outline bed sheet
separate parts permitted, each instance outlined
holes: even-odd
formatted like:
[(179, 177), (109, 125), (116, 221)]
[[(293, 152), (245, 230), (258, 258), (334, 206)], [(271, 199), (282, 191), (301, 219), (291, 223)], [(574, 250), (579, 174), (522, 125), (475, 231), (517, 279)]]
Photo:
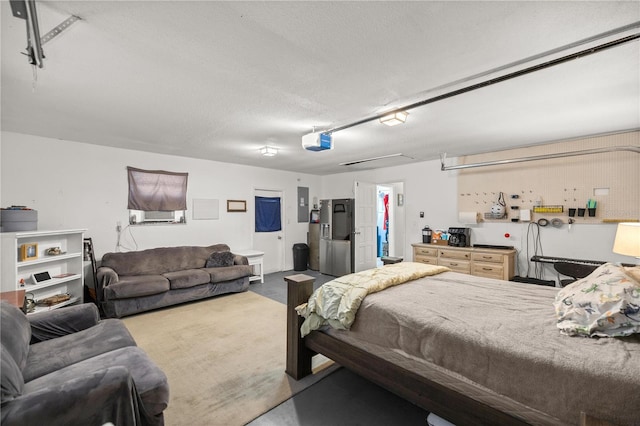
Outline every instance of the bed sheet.
[(375, 346), (404, 355), (407, 360), (438, 366), (492, 391), (556, 417), (567, 424), (577, 424), (580, 411), (622, 425), (640, 425), (640, 335), (618, 338), (594, 338), (572, 337), (561, 334), (556, 325), (553, 302), (558, 289), (547, 287), (482, 278), (453, 272), (446, 272), (435, 276), (423, 278), (367, 296), (362, 303), (350, 331), (328, 330), (333, 336), (371, 351)]

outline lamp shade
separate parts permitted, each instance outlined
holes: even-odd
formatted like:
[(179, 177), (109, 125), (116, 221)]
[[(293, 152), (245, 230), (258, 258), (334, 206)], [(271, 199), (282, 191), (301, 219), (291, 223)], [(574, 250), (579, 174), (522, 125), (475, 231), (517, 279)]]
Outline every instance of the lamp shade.
[(617, 229), (616, 235), (613, 248), (613, 252), (624, 255), (638, 257), (640, 258), (640, 223), (619, 223)]

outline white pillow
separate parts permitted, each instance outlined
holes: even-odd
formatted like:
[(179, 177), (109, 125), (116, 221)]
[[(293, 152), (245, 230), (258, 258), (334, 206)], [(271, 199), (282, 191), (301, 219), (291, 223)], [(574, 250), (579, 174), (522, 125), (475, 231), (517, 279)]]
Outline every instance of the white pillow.
[(557, 326), (564, 334), (573, 335), (608, 337), (625, 336), (635, 333), (640, 333), (640, 282), (634, 278), (636, 268), (628, 273), (623, 267), (608, 263), (599, 267), (588, 276), (566, 286), (557, 293), (554, 305), (558, 321)]

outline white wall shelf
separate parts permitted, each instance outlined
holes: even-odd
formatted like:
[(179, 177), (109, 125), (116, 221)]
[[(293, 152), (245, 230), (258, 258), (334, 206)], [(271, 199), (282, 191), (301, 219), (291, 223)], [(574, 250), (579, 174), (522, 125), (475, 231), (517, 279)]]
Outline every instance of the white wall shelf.
[(22, 261), (17, 261), (17, 267), (20, 268), (28, 266), (52, 262), (58, 262), (67, 259), (71, 259), (82, 256), (82, 252), (76, 252), (71, 254), (51, 255), (46, 255), (45, 257), (32, 260)]
[(36, 313), (57, 309), (66, 306), (68, 306), (81, 301), (81, 298), (77, 297), (72, 297), (72, 298), (63, 302), (50, 306), (37, 305), (34, 311), (29, 313)]
[[(72, 297), (68, 300), (51, 306), (37, 306), (35, 312), (55, 309), (75, 303), (82, 303), (84, 292), (83, 247), (84, 229), (17, 232), (2, 233), (1, 265), (2, 265), (0, 288), (3, 292), (24, 289), (26, 293), (30, 293), (36, 301), (52, 296), (66, 293)], [(37, 244), (37, 258), (20, 261), (20, 247), (25, 244)], [(32, 274), (48, 272), (51, 277), (58, 275), (69, 275), (58, 278), (52, 278), (40, 283), (33, 283)], [(46, 255), (47, 249), (58, 247), (63, 254), (57, 255)]]
[(74, 281), (80, 278), (82, 276), (79, 274), (75, 274), (69, 277), (59, 278), (53, 278), (44, 282), (37, 284), (26, 284), (19, 288), (23, 289), (27, 292), (32, 293), (36, 291), (50, 287), (56, 286), (70, 281)]

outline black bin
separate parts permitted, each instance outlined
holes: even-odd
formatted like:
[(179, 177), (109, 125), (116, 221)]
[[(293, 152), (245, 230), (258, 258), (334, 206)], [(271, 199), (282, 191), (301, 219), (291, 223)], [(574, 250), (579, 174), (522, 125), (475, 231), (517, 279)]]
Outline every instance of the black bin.
[(307, 244), (302, 243), (298, 243), (293, 245), (293, 251), (294, 271), (303, 271), (307, 270), (308, 261), (309, 257), (309, 248)]

